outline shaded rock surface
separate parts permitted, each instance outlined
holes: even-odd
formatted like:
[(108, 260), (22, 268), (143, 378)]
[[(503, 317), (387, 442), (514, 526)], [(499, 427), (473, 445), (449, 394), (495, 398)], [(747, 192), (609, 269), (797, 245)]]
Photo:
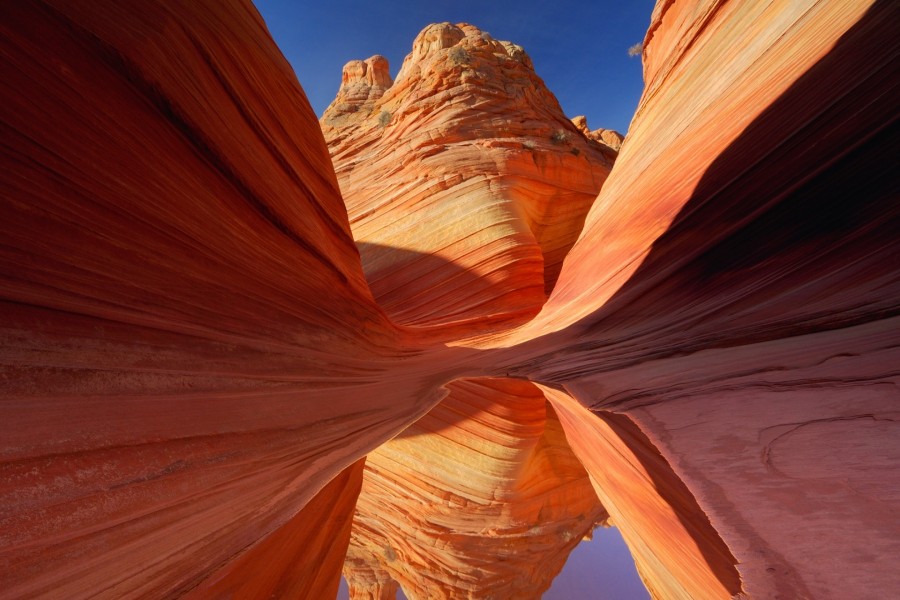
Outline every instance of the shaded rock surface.
[[(898, 179), (889, 159), (899, 149), (896, 119), (897, 62), (897, 7), (888, 3), (803, 2), (777, 6), (762, 2), (677, 2), (659, 2), (644, 47), (646, 89), (615, 166), (587, 218), (584, 231), (567, 258), (555, 290), (536, 320), (499, 344), (517, 347), (501, 370), (557, 385), (590, 408), (629, 415), (684, 481), (736, 559), (743, 590), (752, 597), (875, 597), (900, 585), (891, 563), (898, 557), (896, 512), (898, 481), (896, 437), (900, 277), (889, 259), (898, 252)], [(864, 556), (866, 569), (849, 568)]]
[[(244, 2), (194, 2), (177, 6), (138, 2), (5, 3), (0, 10), (3, 56), (0, 240), (0, 597), (161, 597), (184, 594), (212, 577), (247, 571), (240, 558), (249, 548), (280, 532), (333, 477), (424, 412), (440, 396), (438, 379), (420, 373), (399, 384), (377, 375), (411, 354), (368, 290), (321, 132), (301, 89), (252, 6)], [(288, 565), (274, 562), (256, 571), (260, 578), (280, 577), (279, 569), (307, 563), (301, 558)], [(318, 524), (337, 540), (346, 533), (335, 519)]]

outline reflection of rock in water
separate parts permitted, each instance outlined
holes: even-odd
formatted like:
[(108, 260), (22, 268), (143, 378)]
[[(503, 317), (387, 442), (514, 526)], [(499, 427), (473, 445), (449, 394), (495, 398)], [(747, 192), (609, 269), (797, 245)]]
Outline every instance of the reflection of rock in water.
[(740, 592), (740, 581), (733, 556), (711, 524), (694, 497), (655, 446), (627, 416), (604, 412), (592, 413), (566, 394), (547, 388), (543, 388), (560, 418), (573, 451), (590, 472), (597, 495), (631, 549), (637, 568), (654, 597), (665, 598), (691, 597), (698, 590), (707, 590), (710, 597), (730, 597)]
[[(415, 424), (368, 456), (344, 572), (353, 598), (393, 597), (398, 584), (414, 598), (432, 597), (437, 592), (448, 598), (489, 597), (537, 598), (547, 589), (579, 542), (610, 514), (633, 549), (637, 568), (657, 597), (677, 597), (692, 589), (706, 589), (719, 596), (740, 588), (734, 560), (687, 488), (640, 430), (623, 415), (593, 415), (563, 393), (522, 381), (502, 379), (472, 379), (449, 384), (450, 395)], [(595, 474), (589, 480), (579, 459)]]
[(395, 580), (414, 598), (432, 597), (463, 598), (538, 598), (562, 567), (570, 550), (606, 516), (582, 467), (569, 448), (558, 419), (542, 393), (530, 382), (498, 379), (458, 380), (448, 386), (450, 394), (436, 407), (399, 436), (368, 455), (344, 572), (353, 597), (384, 597)]

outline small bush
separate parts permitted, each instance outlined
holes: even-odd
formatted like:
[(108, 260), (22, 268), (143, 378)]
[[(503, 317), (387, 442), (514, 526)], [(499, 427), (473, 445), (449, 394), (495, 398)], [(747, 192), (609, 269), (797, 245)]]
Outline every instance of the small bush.
[(629, 57), (642, 56), (643, 47), (642, 43), (638, 43), (631, 46), (627, 49), (627, 53)]
[(468, 63), (470, 59), (468, 52), (462, 47), (457, 45), (451, 48), (448, 55), (451, 61), (454, 65), (460, 65)]
[(567, 130), (563, 129), (559, 129), (550, 136), (550, 140), (555, 144), (564, 144), (570, 141), (571, 134)]
[(384, 110), (378, 115), (378, 120), (379, 126), (383, 128), (387, 126), (390, 122), (392, 117), (391, 113), (385, 110)]
[(536, 146), (534, 142), (531, 140), (527, 140), (522, 143), (523, 148), (529, 150), (534, 150)]
[(580, 154), (580, 150), (577, 148), (573, 147), (569, 152), (575, 156), (579, 156)]

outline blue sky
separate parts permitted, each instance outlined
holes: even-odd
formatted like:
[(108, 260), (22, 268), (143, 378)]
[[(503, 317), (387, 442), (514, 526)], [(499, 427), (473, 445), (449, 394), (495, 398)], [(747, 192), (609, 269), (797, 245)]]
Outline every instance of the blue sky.
[(559, 100), (568, 117), (586, 114), (590, 128), (606, 127), (625, 133), (638, 101), (643, 85), (640, 58), (627, 56), (628, 47), (643, 40), (654, 4), (654, 0), (366, 0), (254, 0), (278, 45), (293, 67), (315, 111), (319, 116), (334, 97), (340, 84), (341, 70), (346, 62), (379, 54), (387, 56), (394, 76), (418, 32), (431, 22), (469, 22), (488, 32), (496, 39), (508, 40), (523, 46), (532, 58), (537, 72)]

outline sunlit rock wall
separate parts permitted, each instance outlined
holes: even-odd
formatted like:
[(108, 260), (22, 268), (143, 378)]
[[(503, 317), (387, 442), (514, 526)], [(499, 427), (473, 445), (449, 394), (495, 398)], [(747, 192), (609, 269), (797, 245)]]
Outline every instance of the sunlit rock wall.
[[(498, 345), (514, 347), (499, 370), (554, 384), (599, 413), (626, 413), (682, 479), (736, 559), (744, 592), (753, 597), (871, 598), (900, 587), (896, 568), (898, 529), (898, 394), (900, 279), (897, 265), (900, 185), (897, 177), (898, 7), (890, 2), (674, 2), (659, 2), (644, 47), (646, 90), (612, 173), (587, 218), (584, 231), (567, 258), (554, 293), (536, 320)], [(651, 537), (640, 533), (628, 541), (634, 550)], [(715, 597), (695, 588), (688, 597)]]

